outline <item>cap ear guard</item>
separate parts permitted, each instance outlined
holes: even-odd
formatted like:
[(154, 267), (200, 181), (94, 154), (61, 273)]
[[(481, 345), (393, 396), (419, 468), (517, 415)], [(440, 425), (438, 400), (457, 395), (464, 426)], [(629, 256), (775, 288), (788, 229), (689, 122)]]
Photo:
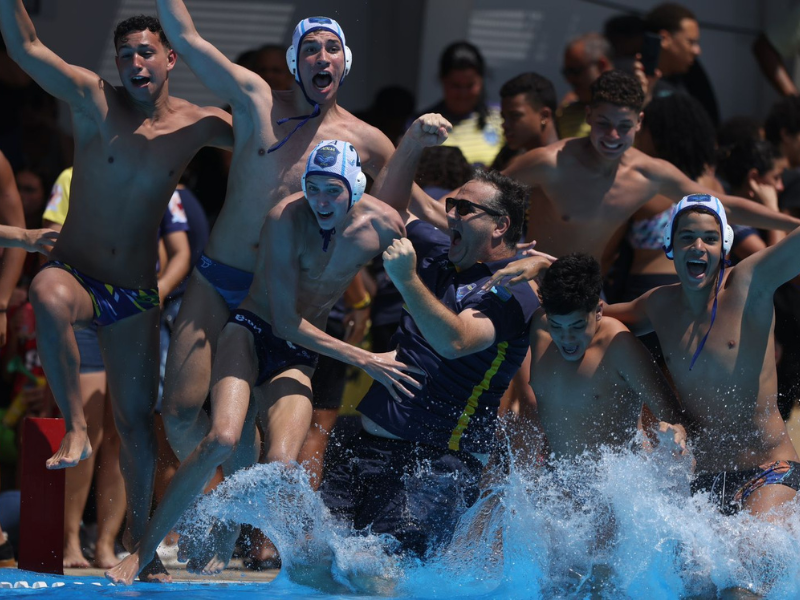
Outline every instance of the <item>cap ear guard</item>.
[(366, 188), (367, 180), (366, 175), (361, 171), (356, 177), (352, 190), (351, 201), (350, 205), (352, 206), (354, 204), (362, 197), (364, 193)]
[(292, 75), (296, 76), (297, 70), (297, 65), (296, 54), (294, 45), (292, 45), (287, 49), (286, 56), (286, 60), (288, 68)]

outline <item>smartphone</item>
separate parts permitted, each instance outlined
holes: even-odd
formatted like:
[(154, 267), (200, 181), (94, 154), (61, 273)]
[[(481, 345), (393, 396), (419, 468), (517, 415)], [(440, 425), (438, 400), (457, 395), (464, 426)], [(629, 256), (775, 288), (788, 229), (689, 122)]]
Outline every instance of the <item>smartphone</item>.
[(641, 60), (645, 75), (650, 76), (654, 75), (659, 62), (661, 47), (661, 37), (658, 33), (645, 32), (641, 52)]

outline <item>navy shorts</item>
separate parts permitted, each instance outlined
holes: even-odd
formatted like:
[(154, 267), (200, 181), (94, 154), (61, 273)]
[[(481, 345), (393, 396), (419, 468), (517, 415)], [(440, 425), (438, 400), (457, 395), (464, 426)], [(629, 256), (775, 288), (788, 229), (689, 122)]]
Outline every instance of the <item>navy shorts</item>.
[(80, 356), (80, 365), (79, 372), (83, 374), (90, 373), (101, 372), (105, 371), (105, 368), (100, 349), (96, 325), (93, 324), (86, 328), (77, 330), (74, 332)]
[(253, 274), (215, 261), (203, 253), (194, 267), (216, 290), (225, 301), (230, 310), (235, 310), (247, 296), (253, 279)]
[(334, 515), (351, 520), (355, 529), (359, 530), (369, 527), (373, 534), (390, 534), (399, 541), (401, 551), (421, 557), (449, 541), (461, 516), (477, 500), (483, 464), (470, 453), (434, 447), (407, 441), (386, 439), (362, 431), (348, 442), (348, 459), (333, 467), (325, 474), (319, 490), (325, 503)]
[(249, 330), (253, 336), (258, 363), (258, 374), (254, 387), (257, 387), (281, 371), (294, 366), (303, 365), (316, 368), (319, 358), (318, 354), (275, 336), (269, 324), (252, 312), (240, 309), (236, 309), (231, 313), (228, 322), (241, 326)]

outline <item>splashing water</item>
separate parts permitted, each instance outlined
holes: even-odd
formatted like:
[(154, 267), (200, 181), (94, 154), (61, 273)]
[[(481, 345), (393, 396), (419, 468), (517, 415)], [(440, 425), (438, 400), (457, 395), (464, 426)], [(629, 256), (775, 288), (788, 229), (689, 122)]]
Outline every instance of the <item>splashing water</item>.
[(423, 563), (396, 555), (397, 543), (389, 536), (358, 532), (332, 517), (300, 468), (265, 464), (234, 474), (209, 495), (200, 498), (183, 532), (202, 538), (217, 520), (250, 524), (264, 531), (278, 548), (284, 567), (280, 577), (328, 592), (431, 598), (481, 596), (520, 598), (646, 598), (653, 600), (700, 595), (715, 597), (718, 591), (734, 587), (775, 598), (793, 597), (800, 585), (800, 500), (790, 503), (774, 523), (743, 513), (728, 517), (721, 515), (704, 494), (689, 495), (690, 471), (686, 460), (677, 460), (667, 451), (642, 452), (637, 441), (626, 447), (554, 462), (552, 469), (512, 469), (508, 479), (466, 511), (450, 544)]

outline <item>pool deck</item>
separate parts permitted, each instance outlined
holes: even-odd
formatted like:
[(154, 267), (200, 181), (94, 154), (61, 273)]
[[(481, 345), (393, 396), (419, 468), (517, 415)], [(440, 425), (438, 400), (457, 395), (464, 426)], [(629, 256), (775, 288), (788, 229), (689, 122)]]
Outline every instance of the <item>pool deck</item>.
[[(217, 576), (212, 576), (190, 573), (184, 568), (169, 565), (168, 569), (174, 581), (201, 581), (214, 583), (271, 582), (277, 575), (280, 569), (275, 569), (260, 571), (246, 569), (240, 559), (233, 559), (226, 570)], [(92, 568), (83, 569), (79, 568), (76, 569), (64, 569), (64, 575), (70, 577), (104, 577), (104, 569)]]

